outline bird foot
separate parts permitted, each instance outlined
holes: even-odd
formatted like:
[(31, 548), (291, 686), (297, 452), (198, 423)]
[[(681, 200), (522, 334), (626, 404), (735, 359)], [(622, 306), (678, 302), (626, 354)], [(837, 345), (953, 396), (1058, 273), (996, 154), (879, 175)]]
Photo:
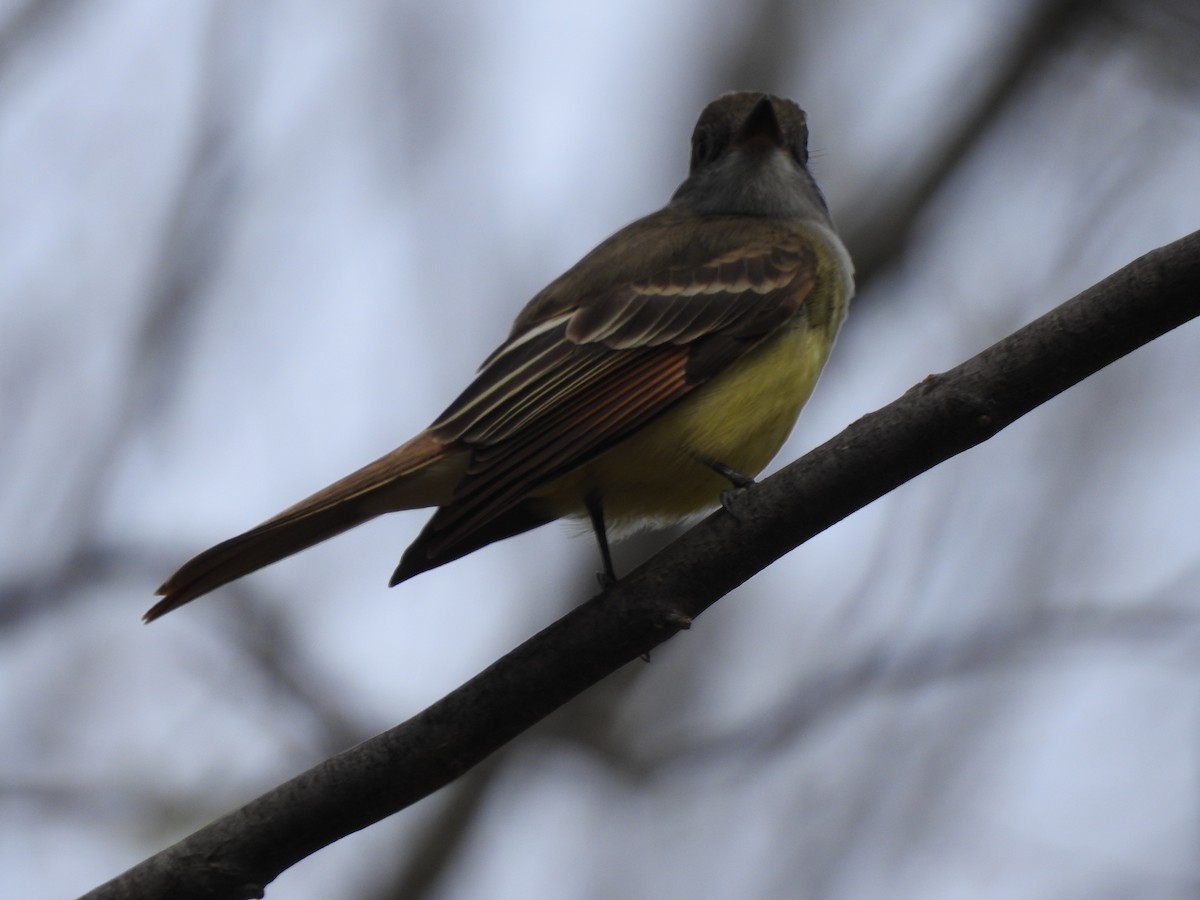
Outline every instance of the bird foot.
[(720, 497), (721, 506), (735, 518), (741, 520), (742, 516), (739, 512), (739, 507), (744, 506), (744, 500), (745, 492), (756, 483), (754, 479), (741, 473), (722, 463), (714, 461), (706, 461), (707, 465), (715, 472), (728, 480), (732, 486), (721, 492)]

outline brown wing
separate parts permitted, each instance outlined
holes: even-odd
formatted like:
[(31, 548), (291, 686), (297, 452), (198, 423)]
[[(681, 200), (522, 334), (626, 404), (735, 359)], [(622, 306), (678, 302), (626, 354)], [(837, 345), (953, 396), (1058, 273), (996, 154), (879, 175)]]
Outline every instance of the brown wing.
[(519, 522), (539, 523), (547, 518), (533, 510), (513, 511), (537, 487), (587, 462), (644, 426), (798, 315), (816, 279), (817, 261), (811, 246), (801, 235), (773, 233), (769, 244), (748, 244), (729, 250), (698, 265), (676, 266), (589, 298), (572, 309), (541, 319), (512, 337), (488, 359), (476, 380), (429, 429), (439, 441), (469, 446), (472, 458), (450, 504), (441, 507), (407, 553), (393, 580), (393, 584), (515, 531)]

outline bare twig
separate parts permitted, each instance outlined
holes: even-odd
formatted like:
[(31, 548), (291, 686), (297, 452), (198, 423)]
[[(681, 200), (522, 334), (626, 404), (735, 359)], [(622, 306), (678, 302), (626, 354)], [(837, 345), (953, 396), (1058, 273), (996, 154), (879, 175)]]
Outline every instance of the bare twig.
[(533, 724), (610, 673), (668, 639), (725, 594), (809, 538), (938, 463), (988, 439), (1026, 413), (1109, 363), (1200, 314), (1200, 231), (1145, 256), (954, 369), (924, 380), (895, 402), (858, 420), (843, 432), (738, 499), (738, 518), (720, 510), (603, 594), (576, 609), (407, 722), (330, 759), (211, 824), (90, 893), (89, 897), (247, 898), (261, 896), (265, 885), (302, 858), (411, 804), (453, 780)]

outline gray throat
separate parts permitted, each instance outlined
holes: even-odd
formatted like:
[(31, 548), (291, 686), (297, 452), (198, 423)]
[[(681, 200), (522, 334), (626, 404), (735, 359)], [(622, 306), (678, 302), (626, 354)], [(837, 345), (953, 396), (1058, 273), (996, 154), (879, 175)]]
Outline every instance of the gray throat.
[(671, 199), (669, 206), (683, 207), (710, 214), (736, 214), (784, 218), (815, 222), (832, 229), (833, 225), (824, 198), (808, 171), (783, 149), (764, 155), (757, 155), (755, 159), (736, 149), (686, 178)]

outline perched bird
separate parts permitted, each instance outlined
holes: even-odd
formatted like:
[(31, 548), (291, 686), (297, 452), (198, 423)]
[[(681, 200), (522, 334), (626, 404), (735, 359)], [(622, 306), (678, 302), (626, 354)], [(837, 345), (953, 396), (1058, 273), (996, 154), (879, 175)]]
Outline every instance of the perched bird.
[(533, 298), (517, 316), (508, 338), (485, 360), (475, 379), (435, 422), (404, 445), (246, 532), (223, 542), (189, 560), (157, 590), (162, 599), (144, 616), (147, 622), (233, 580), (389, 511), (436, 506), (437, 510), (398, 564), (391, 586), (489, 544), (567, 515), (591, 519), (608, 577), (614, 579), (607, 535), (677, 521), (718, 506), (724, 489), (748, 484), (781, 448), (819, 376), (853, 294), (853, 267), (808, 167), (806, 114), (791, 100), (758, 93), (729, 93), (705, 107), (693, 132), (689, 175), (664, 208), (619, 230)]

